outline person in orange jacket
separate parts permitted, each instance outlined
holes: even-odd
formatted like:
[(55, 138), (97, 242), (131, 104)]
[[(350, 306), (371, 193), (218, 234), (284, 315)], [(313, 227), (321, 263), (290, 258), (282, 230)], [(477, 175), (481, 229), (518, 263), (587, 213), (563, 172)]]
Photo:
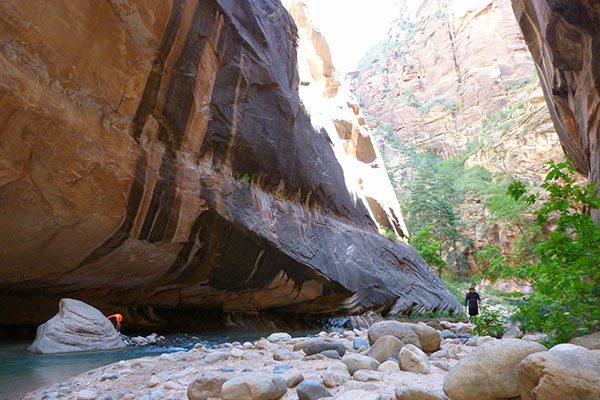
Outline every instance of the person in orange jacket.
[(116, 330), (120, 332), (121, 327), (121, 323), (123, 319), (123, 317), (122, 315), (117, 313), (118, 314), (114, 314), (107, 317), (112, 322), (115, 327)]

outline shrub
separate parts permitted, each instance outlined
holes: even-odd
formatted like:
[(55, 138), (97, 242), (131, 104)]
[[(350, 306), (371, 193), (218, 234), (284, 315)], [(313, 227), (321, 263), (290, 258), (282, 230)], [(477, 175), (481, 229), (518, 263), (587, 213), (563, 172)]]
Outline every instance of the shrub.
[(473, 334), (480, 336), (490, 336), (498, 338), (502, 337), (504, 333), (504, 322), (505, 322), (499, 312), (491, 310), (484, 310), (478, 315), (471, 318), (476, 327), (473, 330)]

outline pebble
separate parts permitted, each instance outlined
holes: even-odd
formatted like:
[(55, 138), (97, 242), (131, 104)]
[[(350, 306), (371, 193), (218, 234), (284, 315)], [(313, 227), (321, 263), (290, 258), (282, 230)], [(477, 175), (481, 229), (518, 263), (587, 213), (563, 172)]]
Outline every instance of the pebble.
[(237, 358), (241, 358), (244, 354), (245, 352), (242, 350), (234, 347), (234, 348), (231, 349), (230, 354), (233, 357)]
[(341, 359), (340, 354), (335, 350), (326, 350), (319, 353), (323, 355), (326, 357), (333, 359)]
[(287, 375), (286, 383), (288, 388), (292, 388), (297, 386), (299, 384), (304, 380), (304, 375), (300, 372), (291, 372), (291, 373)]
[(244, 342), (242, 346), (243, 349), (248, 350), (252, 349), (253, 348), (253, 344), (249, 342)]
[(397, 362), (390, 361), (388, 360), (383, 363), (378, 367), (378, 371), (382, 372), (386, 374), (398, 373), (401, 371)]
[(100, 377), (100, 381), (112, 380), (117, 379), (119, 378), (119, 374), (116, 372), (107, 372), (109, 373), (105, 373)]
[(281, 364), (277, 365), (273, 368), (272, 372), (276, 374), (281, 374), (289, 371), (292, 367), (291, 365), (285, 364)]
[(353, 374), (352, 379), (362, 382), (375, 381), (379, 381), (383, 378), (381, 372), (369, 370), (358, 370)]
[(160, 379), (156, 376), (152, 376), (148, 381), (147, 383), (147, 387), (151, 388), (156, 386), (160, 384), (161, 383)]
[(285, 341), (291, 339), (291, 335), (287, 333), (281, 332), (277, 332), (279, 333), (274, 333), (268, 336), (267, 339), (269, 342), (274, 343), (281, 341)]
[(208, 355), (203, 358), (204, 363), (210, 364), (213, 363), (227, 359), (229, 357), (229, 353), (227, 352), (221, 351), (218, 351), (210, 353)]

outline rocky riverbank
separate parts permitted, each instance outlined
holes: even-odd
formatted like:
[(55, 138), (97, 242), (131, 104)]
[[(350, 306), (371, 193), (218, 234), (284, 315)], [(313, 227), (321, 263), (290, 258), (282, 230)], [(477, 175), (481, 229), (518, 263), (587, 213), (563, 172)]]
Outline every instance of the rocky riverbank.
[[(189, 351), (119, 362), (87, 372), (64, 382), (28, 394), (25, 399), (127, 400), (132, 399), (156, 400), (181, 399), (315, 399), (329, 397), (352, 400), (371, 399), (375, 400), (396, 399), (431, 400), (463, 398), (463, 391), (477, 400), (517, 397), (517, 370), (519, 370), (519, 386), (544, 389), (535, 378), (536, 365), (547, 363), (549, 368), (565, 359), (578, 376), (581, 393), (579, 399), (593, 399), (600, 391), (600, 352), (573, 345), (562, 345), (550, 351), (540, 344), (525, 340), (470, 336), (470, 324), (454, 323), (411, 324), (385, 321), (374, 324), (369, 330), (321, 333), (316, 336), (293, 338), (286, 333), (276, 333), (252, 342), (232, 342), (210, 349), (199, 344)], [(562, 373), (560, 384), (569, 389), (569, 372)], [(519, 363), (526, 358), (528, 370), (521, 375)], [(554, 399), (559, 397), (534, 397), (522, 399)]]

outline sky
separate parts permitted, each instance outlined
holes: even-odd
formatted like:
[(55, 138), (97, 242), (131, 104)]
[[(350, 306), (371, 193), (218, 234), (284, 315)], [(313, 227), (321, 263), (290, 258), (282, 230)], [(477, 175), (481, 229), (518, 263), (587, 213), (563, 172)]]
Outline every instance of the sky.
[(311, 17), (315, 25), (324, 35), (330, 47), (335, 67), (341, 75), (354, 70), (358, 62), (369, 49), (381, 41), (385, 39), (391, 23), (397, 13), (397, 0), (303, 0), (309, 8)]

